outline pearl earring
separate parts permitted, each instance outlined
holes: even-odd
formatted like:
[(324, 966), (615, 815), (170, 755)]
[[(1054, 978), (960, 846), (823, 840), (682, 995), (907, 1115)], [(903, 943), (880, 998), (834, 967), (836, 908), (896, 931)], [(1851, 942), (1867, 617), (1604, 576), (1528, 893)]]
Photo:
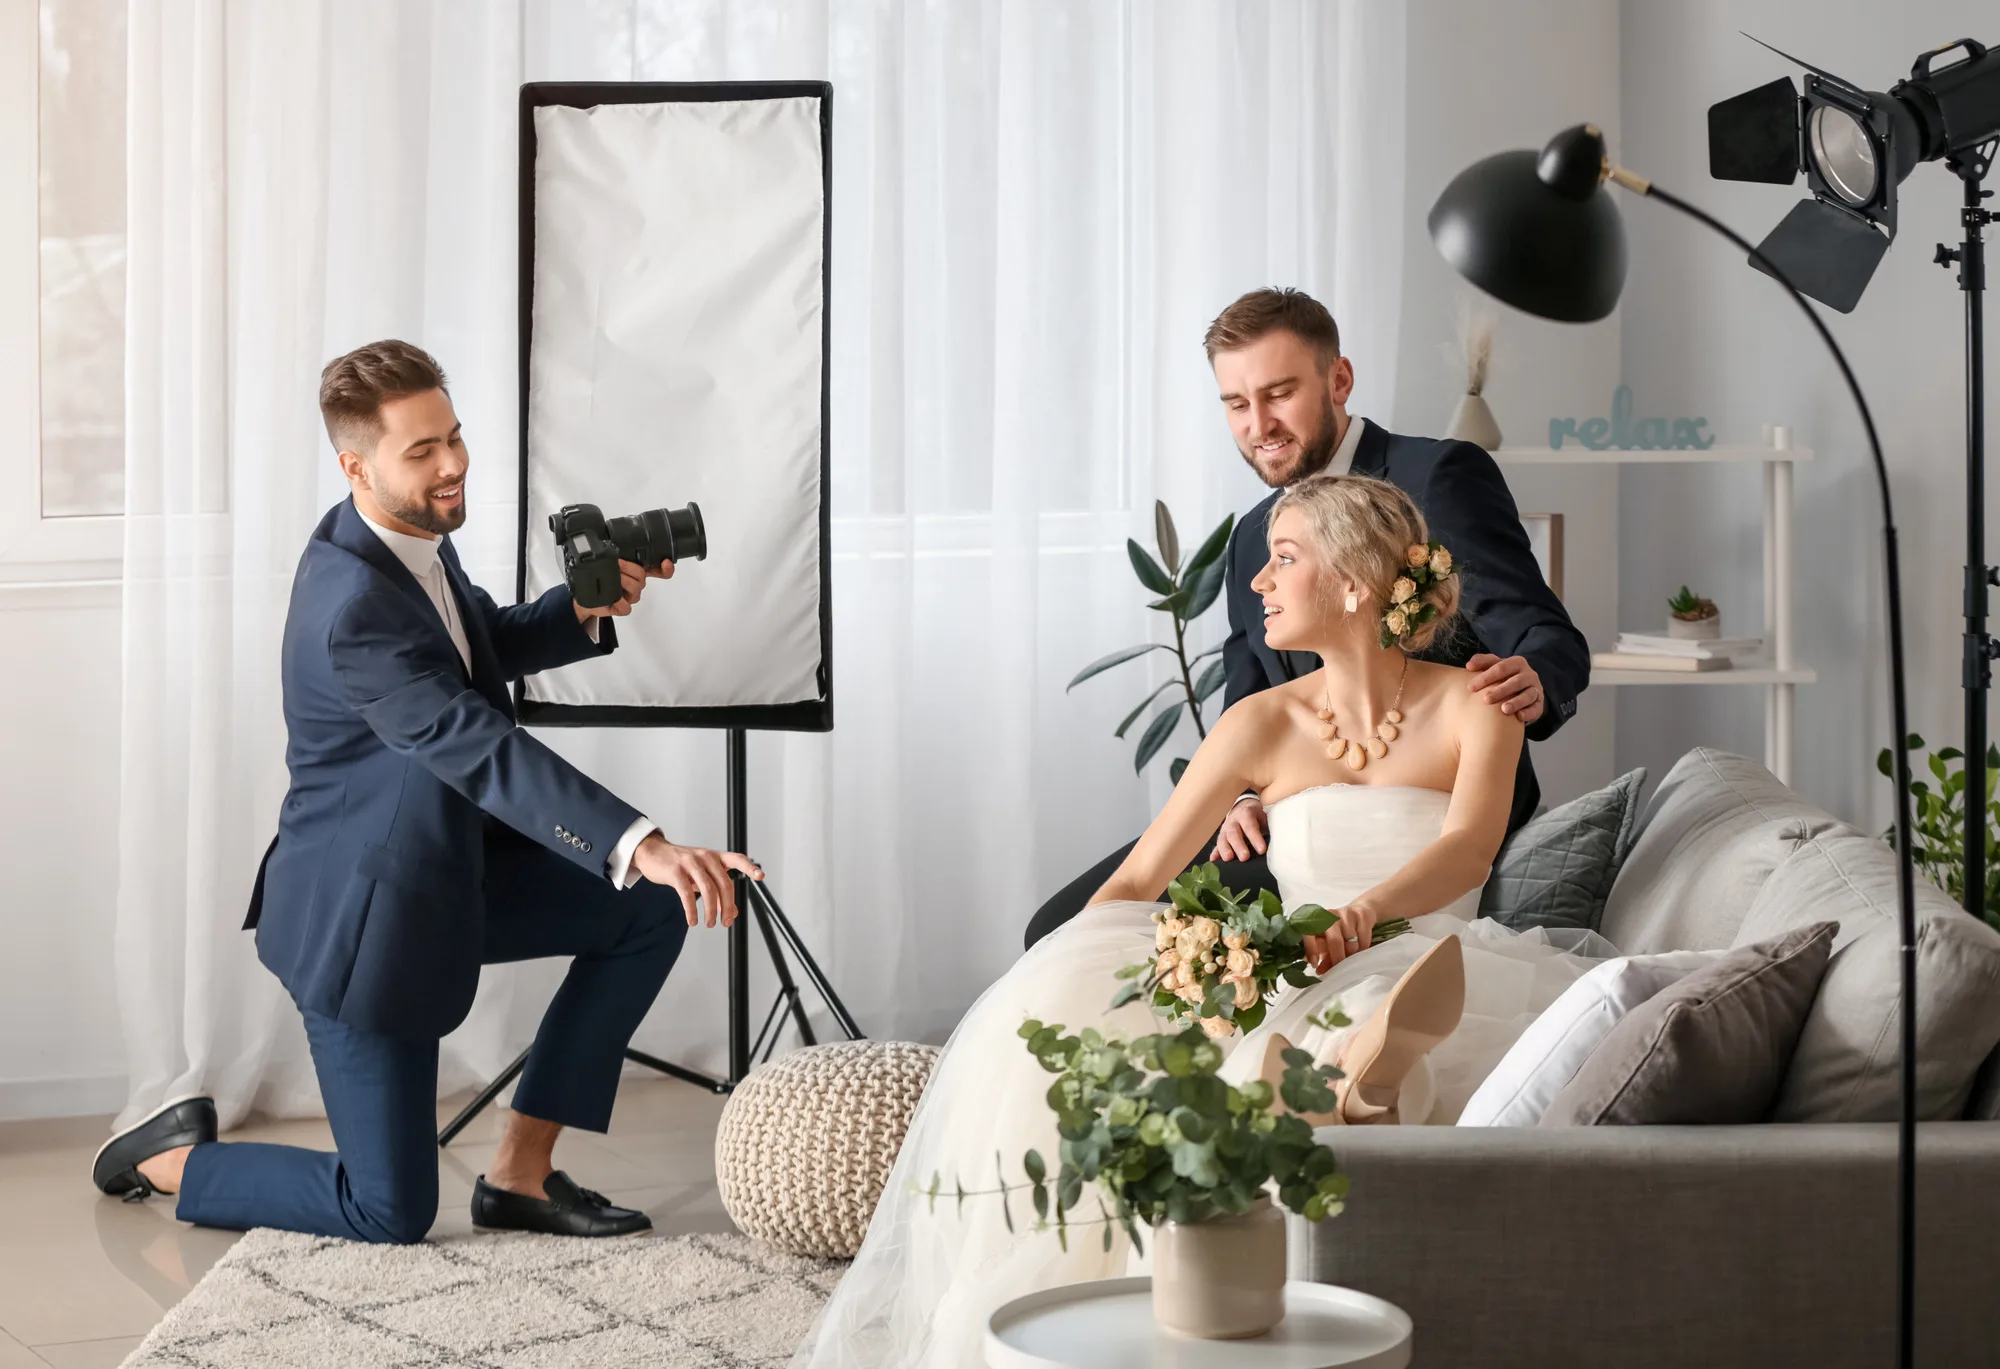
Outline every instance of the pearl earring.
[(1359, 605), (1358, 594), (1351, 592), (1346, 595), (1344, 607), (1347, 614), (1351, 615), (1357, 611)]

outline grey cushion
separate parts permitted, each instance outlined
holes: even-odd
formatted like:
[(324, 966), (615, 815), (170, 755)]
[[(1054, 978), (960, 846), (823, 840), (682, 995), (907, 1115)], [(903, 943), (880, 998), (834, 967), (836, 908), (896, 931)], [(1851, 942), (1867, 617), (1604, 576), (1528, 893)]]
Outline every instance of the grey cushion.
[(1540, 1126), (1739, 1124), (1761, 1121), (1769, 1111), (1826, 966), (1838, 924), (1825, 922), (1796, 930), (1773, 941), (1740, 947), (1653, 997), (1622, 1019), (1556, 1097), (1540, 1122)]
[[(1877, 837), (1836, 830), (1802, 843), (1759, 890), (1739, 931), (1738, 944), (1761, 941), (1830, 917), (1841, 924), (1831, 962), (1774, 1103), (1772, 1120), (1783, 1122), (1890, 1121), (1897, 1116), (1900, 1098), (1900, 938), (1896, 923), (1896, 863), (1892, 846)], [(2000, 933), (1969, 917), (1943, 892), (1919, 876), (1915, 887), (1918, 924), (1918, 1119), (1943, 1120), (1963, 1116), (1979, 1067), (2000, 1041)]]
[(1596, 930), (1618, 870), (1631, 849), (1646, 771), (1642, 768), (1629, 772), (1606, 787), (1559, 806), (1531, 820), (1509, 838), (1501, 848), (1481, 898), (1480, 913), (1512, 928), (1565, 927)]
[(1735, 944), (1737, 931), (1759, 887), (1800, 841), (1831, 830), (1854, 830), (1795, 795), (1759, 764), (1729, 753), (1703, 748), (1691, 751), (1676, 764), (1645, 805), (1636, 840), (1615, 882), (1597, 930), (1627, 954), (1723, 949)]

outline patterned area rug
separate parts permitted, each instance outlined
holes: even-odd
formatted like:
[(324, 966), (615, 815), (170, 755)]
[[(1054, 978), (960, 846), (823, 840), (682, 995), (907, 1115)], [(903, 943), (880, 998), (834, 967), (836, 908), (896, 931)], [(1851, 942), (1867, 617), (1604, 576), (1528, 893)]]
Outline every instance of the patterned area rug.
[(377, 1246), (260, 1229), (246, 1235), (163, 1320), (126, 1362), (125, 1369), (279, 1369), (290, 1366), (396, 1369), (436, 1366), (520, 1369), (589, 1366), (593, 1369), (763, 1369), (788, 1363), (846, 1265), (790, 1256), (736, 1234), (594, 1240), (517, 1234), (464, 1236), (411, 1246)]

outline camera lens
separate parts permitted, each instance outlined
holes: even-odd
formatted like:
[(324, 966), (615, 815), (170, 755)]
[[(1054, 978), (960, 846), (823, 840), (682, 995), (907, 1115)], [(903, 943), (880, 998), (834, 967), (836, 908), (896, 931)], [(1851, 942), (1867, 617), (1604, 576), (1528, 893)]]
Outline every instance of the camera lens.
[(699, 506), (692, 502), (683, 509), (666, 512), (669, 545), (673, 548), (672, 559), (704, 560), (706, 556), (706, 543), (705, 526)]
[(662, 561), (703, 560), (706, 554), (705, 526), (698, 506), (691, 503), (683, 509), (655, 509), (607, 520), (608, 535), (622, 558), (649, 568), (655, 567)]

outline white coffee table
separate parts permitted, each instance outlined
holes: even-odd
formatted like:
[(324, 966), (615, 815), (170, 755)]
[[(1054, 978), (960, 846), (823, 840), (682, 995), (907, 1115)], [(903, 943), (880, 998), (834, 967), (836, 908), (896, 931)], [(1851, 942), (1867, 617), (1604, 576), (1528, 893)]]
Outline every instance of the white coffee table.
[(1072, 1284), (1030, 1295), (1002, 1305), (990, 1317), (984, 1346), (988, 1369), (1211, 1369), (1221, 1364), (1237, 1369), (1404, 1369), (1411, 1359), (1412, 1321), (1405, 1312), (1380, 1298), (1336, 1286), (1295, 1281), (1285, 1284), (1286, 1319), (1266, 1335), (1250, 1340), (1208, 1341), (1185, 1338), (1162, 1328), (1154, 1321), (1150, 1278), (1136, 1277)]

